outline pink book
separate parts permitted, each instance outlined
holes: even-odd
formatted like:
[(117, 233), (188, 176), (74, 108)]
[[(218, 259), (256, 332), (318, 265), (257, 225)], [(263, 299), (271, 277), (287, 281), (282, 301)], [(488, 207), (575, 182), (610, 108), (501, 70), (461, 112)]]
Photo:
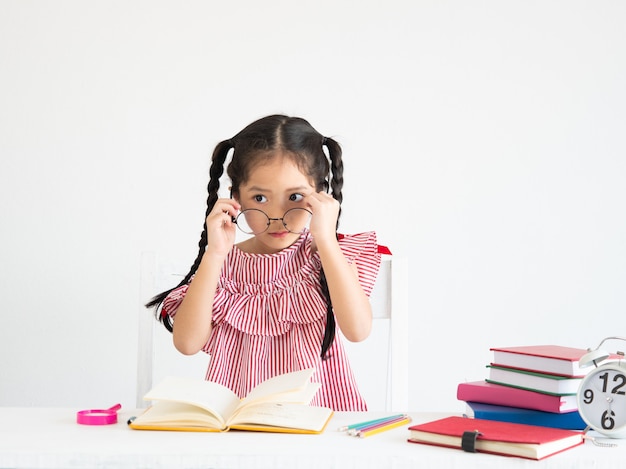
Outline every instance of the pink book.
[(476, 402), (497, 405), (524, 408), (556, 413), (562, 413), (571, 412), (577, 410), (577, 406), (576, 395), (558, 395), (548, 394), (482, 381), (470, 382), (460, 383), (457, 388), (457, 399), (466, 402)]

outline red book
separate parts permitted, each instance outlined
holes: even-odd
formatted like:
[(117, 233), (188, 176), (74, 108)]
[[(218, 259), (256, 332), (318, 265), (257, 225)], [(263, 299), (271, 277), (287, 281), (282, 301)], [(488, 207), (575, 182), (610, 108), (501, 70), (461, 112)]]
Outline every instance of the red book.
[(453, 416), (409, 427), (410, 435), (409, 442), (461, 449), (472, 452), (480, 452), (538, 460), (542, 459), (582, 444), (584, 440), (582, 431), (567, 430), (555, 428), (506, 422), (460, 417)]
[(585, 349), (574, 348), (556, 345), (530, 345), (528, 346), (502, 347), (494, 347), (490, 349), (493, 353), (493, 364), (495, 365), (564, 376), (569, 377), (581, 377), (585, 375), (589, 368), (580, 369), (579, 362), (580, 358), (589, 352)]
[(485, 381), (477, 381), (471, 382), (460, 383), (457, 388), (457, 399), (466, 402), (476, 402), (497, 405), (523, 408), (555, 413), (566, 413), (578, 410), (576, 395), (563, 395), (547, 394), (529, 390), (502, 385)]

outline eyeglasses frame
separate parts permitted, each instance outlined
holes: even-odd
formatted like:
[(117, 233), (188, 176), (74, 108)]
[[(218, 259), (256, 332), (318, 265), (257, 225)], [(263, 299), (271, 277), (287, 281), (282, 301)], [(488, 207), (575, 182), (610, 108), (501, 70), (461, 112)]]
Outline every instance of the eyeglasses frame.
[[(273, 220), (274, 221), (280, 221), (286, 230), (290, 233), (298, 234), (302, 232), (302, 231), (297, 232), (291, 231), (287, 225), (284, 220), (288, 213), (297, 210), (301, 210), (309, 213), (310, 218), (312, 216), (312, 212), (306, 208), (298, 207), (293, 208), (289, 209), (284, 213), (282, 217), (278, 218), (273, 218), (266, 214), (263, 210), (254, 208), (242, 210), (236, 217), (231, 217), (232, 222), (236, 225), (240, 231), (246, 234), (258, 235), (266, 232), (269, 228)], [(247, 232), (242, 229), (237, 222), (238, 218), (246, 212), (256, 211), (262, 213), (268, 219), (267, 224), (264, 230), (259, 232)]]

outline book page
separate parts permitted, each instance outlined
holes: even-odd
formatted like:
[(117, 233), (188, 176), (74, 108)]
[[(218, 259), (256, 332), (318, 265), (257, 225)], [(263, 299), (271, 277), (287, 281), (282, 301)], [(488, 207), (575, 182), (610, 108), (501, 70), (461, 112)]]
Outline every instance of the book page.
[(230, 428), (237, 429), (246, 429), (253, 430), (260, 426), (300, 430), (314, 431), (317, 432), (322, 431), (328, 421), (334, 412), (329, 408), (295, 404), (263, 403), (247, 406), (232, 421), (228, 422)]
[(222, 419), (218, 418), (212, 413), (195, 405), (164, 400), (156, 402), (143, 413), (134, 419), (132, 425), (171, 428), (195, 427), (202, 428), (212, 428), (218, 430), (225, 428)]
[[(314, 372), (314, 368), (310, 368), (273, 377), (259, 384), (253, 389), (249, 393), (241, 402), (240, 407), (256, 402), (271, 400), (277, 402), (301, 402), (308, 404), (319, 387), (319, 383), (310, 383), (310, 378)], [(318, 385), (312, 395), (304, 402), (304, 401), (313, 389), (309, 385)], [(302, 394), (299, 395), (295, 394), (290, 398), (286, 400), (285, 395), (298, 392)]]
[[(527, 443), (477, 439), (475, 443), (475, 447), (477, 451), (491, 452), (498, 454), (504, 454), (533, 459), (541, 459), (558, 452), (580, 444), (584, 441), (581, 435), (573, 435), (568, 437), (552, 441), (541, 443)], [(414, 442), (431, 443), (458, 448), (462, 446), (462, 437), (419, 431), (412, 431), (409, 439)]]
[(309, 383), (305, 383), (305, 387), (301, 389), (261, 396), (251, 401), (247, 400), (242, 401), (240, 405), (234, 411), (231, 415), (230, 419), (234, 419), (244, 411), (249, 408), (264, 404), (289, 404), (308, 405), (321, 386), (319, 383)]
[(193, 405), (203, 409), (215, 415), (224, 427), (226, 420), (237, 407), (241, 401), (235, 393), (226, 387), (217, 383), (213, 382), (184, 377), (170, 377), (166, 378), (154, 387), (144, 396), (144, 400), (177, 402)]

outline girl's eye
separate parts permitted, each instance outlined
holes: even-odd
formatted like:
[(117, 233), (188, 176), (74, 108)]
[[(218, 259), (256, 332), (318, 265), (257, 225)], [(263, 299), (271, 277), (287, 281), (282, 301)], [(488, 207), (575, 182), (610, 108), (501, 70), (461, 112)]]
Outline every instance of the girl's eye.
[(296, 193), (290, 195), (289, 200), (293, 202), (298, 202), (302, 200), (304, 196), (302, 194)]
[(262, 203), (268, 200), (267, 199), (265, 196), (261, 195), (255, 195), (254, 198), (255, 201), (259, 203)]

